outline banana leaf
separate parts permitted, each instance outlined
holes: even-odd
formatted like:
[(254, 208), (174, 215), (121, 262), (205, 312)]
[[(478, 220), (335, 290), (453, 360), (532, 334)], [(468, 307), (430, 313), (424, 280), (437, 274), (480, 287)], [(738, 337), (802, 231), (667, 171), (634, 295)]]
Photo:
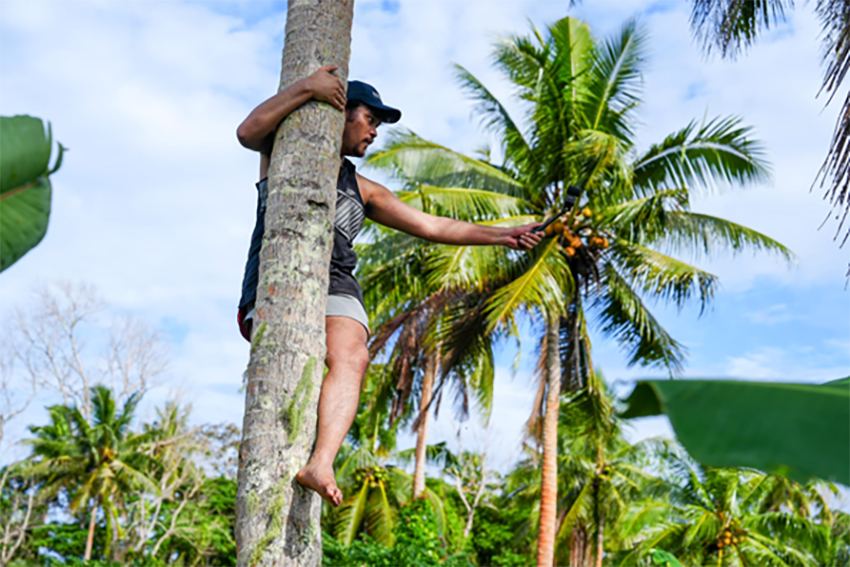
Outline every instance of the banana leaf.
[(668, 416), (679, 441), (696, 460), (705, 465), (720, 467), (748, 467), (782, 475), (803, 482), (814, 477), (850, 486), (850, 377), (822, 384), (756, 382), (727, 380), (649, 380), (639, 382), (627, 400), (627, 407), (621, 416), (626, 419), (664, 414)]
[(49, 166), (52, 148), (52, 136), (49, 122), (46, 129), (42, 119), (24, 115), (9, 117), (0, 117), (0, 273), (12, 265), (42, 240), (47, 230), (51, 204), (51, 187), (49, 176), (60, 167), (64, 148), (59, 143), (56, 163), (51, 170)]

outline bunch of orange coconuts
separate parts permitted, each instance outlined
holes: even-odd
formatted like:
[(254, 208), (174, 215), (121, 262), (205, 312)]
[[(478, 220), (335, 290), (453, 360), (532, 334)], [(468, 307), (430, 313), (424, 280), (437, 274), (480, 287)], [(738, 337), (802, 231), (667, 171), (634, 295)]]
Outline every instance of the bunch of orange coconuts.
[(722, 549), (723, 547), (727, 547), (738, 544), (744, 537), (743, 533), (739, 532), (737, 533), (733, 533), (732, 529), (727, 528), (719, 537), (716, 544), (719, 549)]
[[(549, 237), (563, 236), (566, 244), (565, 251), (568, 257), (573, 257), (578, 249), (585, 245), (585, 241), (569, 227), (560, 221), (556, 221), (547, 227), (544, 232)], [(606, 249), (610, 244), (607, 238), (595, 233), (588, 226), (576, 231), (581, 233), (585, 238), (587, 246), (593, 249)], [(586, 206), (575, 217), (573, 228), (576, 228), (581, 222), (582, 216), (589, 220), (592, 215), (592, 210)]]

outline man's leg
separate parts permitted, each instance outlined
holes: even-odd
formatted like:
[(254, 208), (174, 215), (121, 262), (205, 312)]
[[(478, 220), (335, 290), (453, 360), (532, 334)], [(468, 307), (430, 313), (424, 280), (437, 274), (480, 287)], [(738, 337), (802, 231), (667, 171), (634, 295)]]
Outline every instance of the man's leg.
[(367, 343), (368, 335), (362, 324), (350, 317), (326, 317), (327, 351), (326, 363), (328, 371), (322, 386), (318, 409), (318, 430), (315, 448), (308, 462), (295, 477), (300, 484), (315, 491), (332, 505), (337, 506), (342, 502), (342, 495), (334, 479), (333, 462), (356, 414), (359, 398), (361, 381), (369, 362)]

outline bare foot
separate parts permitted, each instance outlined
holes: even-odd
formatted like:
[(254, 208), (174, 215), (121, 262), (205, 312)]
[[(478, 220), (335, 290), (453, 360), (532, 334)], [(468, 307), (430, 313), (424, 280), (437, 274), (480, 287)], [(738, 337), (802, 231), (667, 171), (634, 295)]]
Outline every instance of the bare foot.
[(303, 486), (314, 491), (330, 504), (335, 507), (339, 506), (342, 501), (342, 493), (336, 484), (332, 468), (325, 469), (309, 463), (296, 474), (296, 480)]

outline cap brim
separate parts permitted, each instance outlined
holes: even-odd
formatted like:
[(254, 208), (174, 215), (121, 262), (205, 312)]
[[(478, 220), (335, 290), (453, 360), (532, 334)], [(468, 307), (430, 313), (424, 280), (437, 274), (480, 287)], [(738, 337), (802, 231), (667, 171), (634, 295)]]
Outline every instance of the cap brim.
[(392, 124), (398, 122), (401, 117), (401, 112), (400, 110), (383, 105), (368, 104), (367, 105), (380, 120), (384, 123)]

